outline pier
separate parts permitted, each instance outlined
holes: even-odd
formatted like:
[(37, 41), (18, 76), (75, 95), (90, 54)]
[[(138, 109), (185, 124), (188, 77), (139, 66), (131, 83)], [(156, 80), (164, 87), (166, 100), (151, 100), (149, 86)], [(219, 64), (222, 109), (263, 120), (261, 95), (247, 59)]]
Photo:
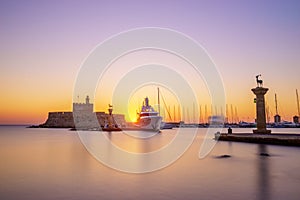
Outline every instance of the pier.
[[(232, 133), (232, 130), (229, 126), (228, 133), (221, 133), (217, 132), (214, 139), (217, 140), (224, 141), (245, 142), (249, 143), (268, 144), (288, 146), (300, 146), (300, 134), (285, 134), (281, 133), (271, 134), (271, 130), (268, 130), (266, 124), (265, 101), (264, 97), (268, 90), (268, 88), (263, 88), (263, 80), (259, 79), (260, 74), (256, 76), (257, 87), (250, 90), (256, 95), (255, 101), (256, 105), (256, 115), (257, 129), (253, 130), (253, 133)], [(276, 116), (279, 116), (279, 122), (281, 117), (277, 114), (277, 104), (276, 93), (275, 96), (276, 110), (275, 121), (276, 124)], [(297, 98), (298, 102), (298, 95), (296, 89)]]
[(236, 133), (232, 134), (222, 133), (216, 133), (214, 139), (222, 141), (244, 142), (248, 143), (269, 144), (275, 145), (292, 146), (296, 146), (300, 147), (300, 134), (282, 134), (278, 133), (274, 134), (263, 134), (243, 133)]

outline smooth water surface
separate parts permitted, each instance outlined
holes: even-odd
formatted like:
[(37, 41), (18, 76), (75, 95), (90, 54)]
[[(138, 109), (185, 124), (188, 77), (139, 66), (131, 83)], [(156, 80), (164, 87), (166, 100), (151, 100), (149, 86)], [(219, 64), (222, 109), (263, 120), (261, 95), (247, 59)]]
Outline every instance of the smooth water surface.
[[(0, 199), (150, 199), (256, 199), (300, 199), (300, 147), (293, 147), (227, 142), (218, 142), (209, 155), (203, 159), (199, 159), (198, 154), (207, 129), (198, 129), (197, 136), (189, 149), (176, 162), (165, 168), (151, 173), (135, 174), (125, 173), (114, 170), (97, 161), (83, 146), (76, 132), (65, 129), (29, 129), (22, 126), (0, 126)], [(140, 140), (121, 133), (98, 133), (106, 134), (113, 144), (132, 152), (151, 152), (162, 147), (172, 140), (176, 134), (176, 129), (172, 130), (164, 130), (159, 134), (148, 140)], [(300, 129), (284, 129), (277, 132), (285, 132), (300, 133)], [(234, 132), (251, 132), (251, 129), (233, 129)], [(143, 163), (135, 163), (145, 165), (150, 164), (152, 160), (144, 160)], [(261, 156), (260, 153), (267, 153), (271, 156)], [(232, 156), (227, 158), (221, 158), (224, 154)], [(188, 128), (185, 134), (190, 134)]]

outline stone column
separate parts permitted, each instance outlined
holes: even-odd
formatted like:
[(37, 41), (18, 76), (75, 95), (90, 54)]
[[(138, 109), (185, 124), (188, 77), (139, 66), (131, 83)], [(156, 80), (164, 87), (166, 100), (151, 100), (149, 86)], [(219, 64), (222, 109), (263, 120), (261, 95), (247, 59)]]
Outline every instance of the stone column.
[(269, 88), (258, 87), (251, 89), (256, 96), (256, 115), (257, 129), (252, 131), (254, 132), (252, 133), (270, 134), (271, 132), (271, 130), (267, 130), (266, 127), (266, 121), (265, 106), (265, 102), (264, 95), (267, 93), (268, 89)]

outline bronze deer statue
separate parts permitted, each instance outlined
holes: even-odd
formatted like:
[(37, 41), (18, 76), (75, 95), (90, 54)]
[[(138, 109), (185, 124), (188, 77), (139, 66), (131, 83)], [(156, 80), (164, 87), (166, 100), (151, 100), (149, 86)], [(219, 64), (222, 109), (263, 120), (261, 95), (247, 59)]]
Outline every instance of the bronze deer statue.
[(263, 80), (259, 79), (258, 79), (260, 75), (261, 77), (261, 74), (258, 75), (256, 75), (257, 88), (258, 87), (262, 87), (263, 85)]

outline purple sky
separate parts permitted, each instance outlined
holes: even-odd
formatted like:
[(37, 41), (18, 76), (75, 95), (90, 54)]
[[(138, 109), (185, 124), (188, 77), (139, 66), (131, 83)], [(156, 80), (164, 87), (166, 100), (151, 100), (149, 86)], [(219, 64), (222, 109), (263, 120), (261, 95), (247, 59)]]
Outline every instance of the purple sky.
[[(90, 51), (98, 44), (110, 36), (132, 28), (153, 26), (173, 29), (188, 35), (196, 40), (207, 50), (219, 69), (224, 81), (228, 102), (239, 106), (246, 105), (253, 97), (249, 89), (255, 86), (254, 75), (261, 73), (266, 84), (270, 89), (268, 98), (274, 108), (273, 96), (276, 91), (281, 99), (282, 110), (288, 115), (293, 115), (295, 108), (295, 88), (299, 89), (300, 59), (300, 1), (136, 1), (20, 1), (2, 1), (0, 3), (0, 55), (1, 101), (2, 106), (6, 104), (10, 107), (16, 107), (25, 113), (29, 111), (22, 107), (30, 107), (31, 103), (37, 104), (46, 109), (53, 109), (70, 108), (74, 81), (81, 64)], [(14, 109), (1, 108), (0, 112), (5, 115)], [(237, 99), (242, 95), (249, 101), (241, 102)], [(4, 116), (0, 116), (0, 123), (5, 123)], [(20, 99), (24, 100), (21, 107), (18, 103)], [(50, 106), (50, 98), (54, 105)], [(61, 104), (57, 107), (53, 106)]]

